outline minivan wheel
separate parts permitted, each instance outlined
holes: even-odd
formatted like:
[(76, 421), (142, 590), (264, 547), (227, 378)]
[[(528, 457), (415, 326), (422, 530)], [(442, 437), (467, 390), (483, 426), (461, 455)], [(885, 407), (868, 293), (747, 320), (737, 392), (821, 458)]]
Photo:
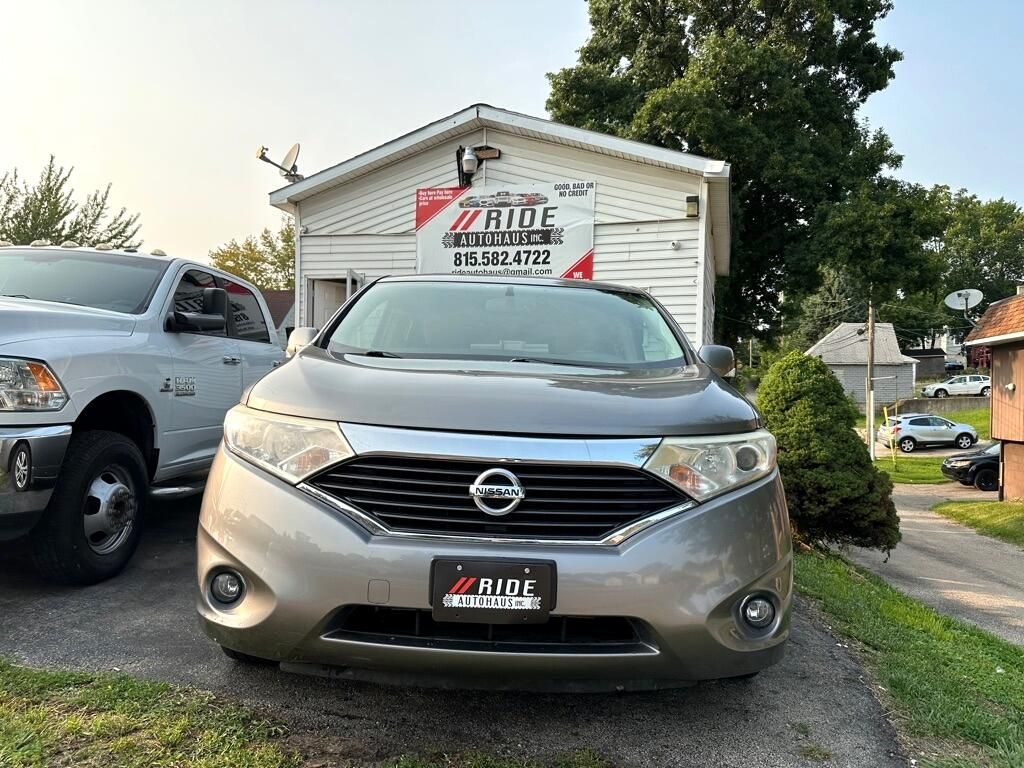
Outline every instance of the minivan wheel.
[(906, 453), (910, 453), (914, 451), (916, 447), (916, 442), (913, 438), (908, 437), (902, 438), (899, 442), (899, 447), (902, 452)]
[(963, 433), (956, 438), (955, 445), (961, 449), (966, 449), (971, 447), (974, 443), (974, 438), (970, 435), (966, 433)]
[(948, 392), (944, 389), (939, 389), (935, 391), (935, 397), (940, 398), (945, 398), (948, 396)]
[(986, 386), (981, 389), (980, 395), (983, 397), (986, 397), (990, 395), (991, 389), (989, 386)]
[(31, 533), (32, 559), (42, 575), (55, 581), (84, 585), (103, 581), (119, 573), (131, 558), (139, 541), (149, 476), (141, 452), (131, 440), (118, 433), (96, 430), (73, 435), (67, 450), (63, 466), (45, 513)]
[(988, 468), (979, 470), (975, 477), (974, 486), (981, 491), (992, 492), (998, 490), (998, 474), (996, 470)]

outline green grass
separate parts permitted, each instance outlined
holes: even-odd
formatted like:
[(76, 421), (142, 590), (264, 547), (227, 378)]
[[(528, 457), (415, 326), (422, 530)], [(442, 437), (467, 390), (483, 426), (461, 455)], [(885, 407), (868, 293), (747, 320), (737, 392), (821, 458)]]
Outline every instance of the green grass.
[(1024, 763), (1024, 650), (987, 633), (939, 614), (837, 556), (805, 551), (796, 557), (796, 583), (800, 591), (816, 600), (836, 631), (860, 642), (865, 663), (880, 684), (898, 727), (927, 757), (917, 764), (934, 768), (966, 768), (973, 765), (988, 768), (1020, 768)]
[(893, 457), (878, 458), (873, 462), (876, 468), (888, 474), (894, 483), (923, 484), (936, 484), (949, 481), (946, 477), (941, 474), (940, 468), (944, 457), (910, 457), (896, 454), (894, 467)]
[(211, 694), (126, 677), (26, 669), (0, 660), (0, 766), (7, 768), (41, 768), (45, 766), (74, 766), (78, 768), (142, 768), (152, 766), (173, 766), (177, 768), (288, 768), (300, 765), (300, 757), (286, 745), (282, 727), (238, 706), (220, 701)]
[[(221, 701), (212, 694), (124, 676), (51, 671), (18, 667), (0, 659), (0, 767), (5, 768), (47, 768), (54, 766), (81, 768), (286, 768), (319, 764), (315, 754), (302, 755), (288, 743), (284, 729), (243, 707)], [(565, 754), (542, 763), (475, 752), (429, 754), (421, 757), (407, 756), (388, 764), (394, 768), (610, 768), (611, 764), (594, 752), (584, 750)], [(306, 746), (305, 753), (315, 752), (315, 746)]]
[(985, 535), (1024, 547), (1024, 503), (1018, 502), (981, 501), (977, 502), (946, 502), (938, 505), (932, 509), (937, 513), (972, 528)]

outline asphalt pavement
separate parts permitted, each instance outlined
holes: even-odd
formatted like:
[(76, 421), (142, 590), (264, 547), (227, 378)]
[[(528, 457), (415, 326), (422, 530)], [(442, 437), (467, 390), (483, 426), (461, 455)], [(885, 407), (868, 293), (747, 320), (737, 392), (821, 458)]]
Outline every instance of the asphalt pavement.
[(944, 613), (974, 624), (1013, 643), (1024, 645), (1024, 549), (977, 533), (928, 510), (944, 500), (994, 501), (997, 494), (980, 492), (953, 482), (935, 485), (895, 485), (894, 499), (900, 519), (902, 540), (889, 556), (876, 551), (854, 548), (848, 551), (853, 560), (880, 576), (899, 590)]
[(705, 766), (746, 768), (821, 765), (849, 768), (885, 768), (904, 765), (890, 725), (847, 647), (811, 616), (808, 606), (799, 605), (786, 660), (751, 681), (708, 683), (681, 690), (650, 693), (570, 695), (444, 691), (393, 687), (290, 675), (273, 668), (244, 666), (230, 661), (199, 631), (193, 608), (194, 542), (198, 501), (159, 506), (133, 563), (119, 578), (90, 588), (72, 589), (43, 585), (31, 572), (19, 547), (0, 548), (0, 655), (28, 665), (122, 672), (210, 690), (274, 715), (289, 725), (294, 738), (324, 766), (374, 765), (403, 754), (435, 751), (481, 750), (508, 756), (546, 759), (571, 750), (590, 748), (623, 767)]

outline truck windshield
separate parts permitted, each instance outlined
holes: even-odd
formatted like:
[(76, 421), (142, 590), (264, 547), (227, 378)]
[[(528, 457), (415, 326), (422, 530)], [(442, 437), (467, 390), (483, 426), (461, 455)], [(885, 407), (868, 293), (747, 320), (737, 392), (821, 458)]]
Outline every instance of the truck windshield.
[(333, 329), (328, 341), (328, 350), (336, 354), (363, 354), (379, 357), (497, 360), (622, 368), (680, 366), (687, 362), (685, 349), (653, 302), (643, 294), (605, 289), (494, 283), (418, 282), (379, 282), (360, 297)]
[(0, 296), (24, 298), (84, 306), (119, 312), (136, 314), (145, 311), (157, 282), (169, 263), (160, 260), (115, 254), (33, 249), (24, 251), (5, 249), (0, 251)]

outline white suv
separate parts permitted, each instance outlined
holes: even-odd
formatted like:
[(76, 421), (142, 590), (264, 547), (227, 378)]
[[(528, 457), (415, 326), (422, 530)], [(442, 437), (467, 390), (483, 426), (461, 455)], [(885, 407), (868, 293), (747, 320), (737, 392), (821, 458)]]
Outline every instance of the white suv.
[(991, 391), (991, 377), (979, 375), (958, 375), (950, 378), (943, 382), (922, 387), (922, 396), (944, 398), (950, 396), (989, 396)]

